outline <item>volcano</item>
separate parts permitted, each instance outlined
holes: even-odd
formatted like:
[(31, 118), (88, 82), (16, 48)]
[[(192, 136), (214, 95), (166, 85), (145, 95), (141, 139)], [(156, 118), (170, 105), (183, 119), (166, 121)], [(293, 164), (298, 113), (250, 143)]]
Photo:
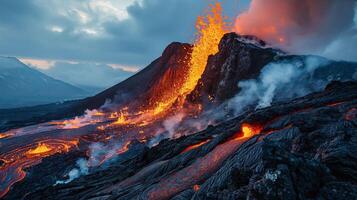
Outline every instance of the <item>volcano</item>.
[(357, 149), (356, 130), (357, 100), (356, 63), (330, 60), (316, 56), (292, 55), (273, 47), (254, 36), (229, 33), (219, 14), (221, 9), (218, 5), (208, 17), (209, 24), (199, 19), (201, 35), (193, 45), (175, 42), (169, 45), (158, 59), (132, 77), (92, 97), (76, 101), (25, 108), (1, 110), (0, 159), (0, 196), (4, 199), (207, 199), (352, 199), (357, 198), (357, 159), (355, 155)]
[[(156, 139), (161, 142), (151, 147), (147, 147), (145, 139), (136, 138), (125, 146), (121, 146), (122, 153), (103, 166), (91, 169), (90, 173), (72, 181), (67, 184), (55, 184), (59, 180), (65, 178), (76, 165), (76, 160), (89, 156), (87, 152), (88, 143), (92, 141), (103, 141), (95, 137), (110, 137), (98, 133), (91, 123), (77, 129), (52, 130), (39, 127), (15, 129), (15, 135), (1, 140), (0, 152), (4, 155), (19, 146), (29, 145), (41, 138), (56, 138), (51, 144), (68, 145), (60, 143), (64, 138), (75, 135), (79, 135), (80, 146), (77, 139), (71, 139), (73, 145), (68, 147), (68, 152), (63, 155), (63, 150), (53, 152), (39, 164), (26, 168), (26, 178), (14, 184), (4, 199), (40, 199), (44, 195), (49, 199), (131, 199), (135, 198), (148, 199), (197, 199), (229, 199), (250, 198), (284, 199), (288, 197), (305, 198), (341, 198), (356, 197), (355, 178), (357, 160), (352, 153), (356, 151), (355, 136), (356, 102), (357, 86), (356, 82), (343, 82), (354, 79), (353, 75), (357, 67), (355, 63), (328, 61), (319, 57), (312, 57), (325, 61), (311, 73), (303, 74), (297, 78), (301, 87), (308, 86), (313, 93), (296, 99), (291, 98), (286, 89), (288, 84), (277, 90), (271, 106), (263, 109), (256, 109), (249, 105), (237, 116), (233, 117), (229, 111), (200, 132), (195, 133), (194, 129), (187, 127), (190, 133), (180, 137)], [(221, 40), (218, 53), (209, 57), (205, 70), (197, 85), (187, 98), (192, 104), (204, 105), (204, 111), (214, 108), (225, 109), (232, 98), (245, 91), (239, 84), (252, 79), (257, 80), (271, 63), (299, 63), (298, 69), (311, 67), (309, 63), (304, 63), (308, 56), (289, 55), (279, 50), (270, 47), (262, 41), (252, 36), (241, 36), (234, 33), (227, 33)], [(149, 95), (154, 86), (163, 82), (172, 85), (186, 66), (177, 61), (185, 58), (193, 50), (190, 44), (172, 43), (165, 50), (161, 57), (133, 77), (93, 97), (60, 105), (50, 105), (2, 112), (4, 116), (30, 112), (39, 109), (38, 116), (31, 118), (24, 118), (16, 123), (9, 121), (1, 127), (5, 129), (12, 128), (16, 124), (33, 124), (78, 115), (86, 109), (98, 109), (104, 104), (103, 110), (112, 109), (112, 105), (128, 105), (133, 97), (150, 103)], [(51, 113), (41, 113), (40, 110), (48, 107), (61, 108)], [(44, 148), (42, 154), (54, 147), (49, 146)], [(2, 174), (2, 180), (6, 180), (9, 174)], [(210, 118), (202, 114), (201, 117), (206, 120)], [(125, 131), (131, 133), (135, 129)], [(37, 132), (29, 134), (33, 129)], [(108, 130), (115, 131), (116, 127)]]

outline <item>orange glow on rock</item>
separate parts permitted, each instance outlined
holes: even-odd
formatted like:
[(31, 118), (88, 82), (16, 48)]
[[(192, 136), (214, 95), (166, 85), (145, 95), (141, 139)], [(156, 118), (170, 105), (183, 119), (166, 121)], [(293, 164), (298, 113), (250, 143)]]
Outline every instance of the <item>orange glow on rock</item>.
[(249, 139), (250, 138), (260, 133), (262, 130), (263, 129), (262, 126), (258, 125), (255, 125), (244, 123), (241, 126), (241, 130), (234, 135), (233, 138), (235, 140)]
[(201, 142), (190, 146), (184, 149), (181, 153), (182, 154), (187, 152), (193, 149), (195, 149), (209, 142), (211, 140), (209, 139), (206, 140)]
[(0, 139), (4, 139), (12, 136), (14, 135), (10, 133), (0, 133)]
[(262, 128), (261, 126), (255, 125), (243, 124), (241, 130), (243, 134), (244, 139), (245, 138), (248, 138), (258, 134), (261, 132)]
[(193, 190), (196, 191), (200, 190), (200, 185), (197, 185), (197, 184), (193, 186)]

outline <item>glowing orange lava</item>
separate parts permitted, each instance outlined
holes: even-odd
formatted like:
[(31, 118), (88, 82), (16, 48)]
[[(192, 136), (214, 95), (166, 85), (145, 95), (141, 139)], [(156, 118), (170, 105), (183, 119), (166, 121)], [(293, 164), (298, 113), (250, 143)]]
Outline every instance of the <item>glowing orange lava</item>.
[(185, 190), (191, 187), (197, 192), (200, 188), (197, 184), (204, 180), (204, 178), (213, 173), (217, 171), (224, 161), (231, 155), (246, 141), (253, 136), (259, 134), (262, 129), (259, 125), (246, 124), (242, 124), (241, 129), (238, 134), (234, 137), (223, 143), (218, 145), (211, 151), (206, 155), (197, 159), (190, 165), (166, 177), (161, 180), (150, 189), (147, 193), (147, 199), (153, 200), (164, 199), (169, 199), (176, 194)]
[(241, 130), (236, 133), (233, 137), (234, 140), (238, 140), (247, 139), (252, 137), (258, 134), (262, 131), (262, 126), (258, 125), (254, 125), (246, 123), (243, 123), (241, 126)]
[(111, 116), (117, 116), (117, 121), (112, 124), (114, 125), (127, 125), (127, 124), (144, 126), (153, 122), (157, 121), (157, 119), (164, 116), (175, 108), (181, 108), (185, 102), (186, 96), (190, 94), (195, 88), (205, 69), (207, 64), (208, 57), (215, 54), (219, 51), (218, 46), (223, 35), (229, 31), (228, 25), (225, 21), (225, 17), (222, 16), (222, 9), (220, 3), (211, 4), (211, 9), (206, 16), (202, 16), (198, 17), (196, 25), (197, 33), (197, 38), (194, 43), (190, 59), (176, 61), (179, 65), (177, 69), (172, 67), (167, 70), (160, 80), (158, 80), (151, 90), (149, 108), (139, 111), (134, 114), (130, 114), (123, 110)]
[(18, 148), (5, 154), (0, 154), (0, 159), (4, 164), (0, 166), (0, 198), (4, 196), (8, 192), (10, 187), (15, 183), (22, 180), (26, 175), (24, 169), (28, 168), (41, 162), (43, 158), (59, 153), (66, 153), (70, 151), (70, 149), (77, 147), (79, 141), (75, 139), (69, 141), (57, 139), (47, 139), (49, 140), (44, 140), (38, 143), (38, 144), (35, 148), (31, 145), (23, 147)]
[(262, 127), (257, 125), (243, 124), (241, 128), (241, 130), (243, 134), (243, 138), (249, 138), (260, 133), (262, 129)]
[(190, 67), (188, 76), (185, 83), (180, 91), (180, 95), (186, 95), (193, 91), (202, 75), (206, 67), (209, 56), (218, 53), (219, 49), (218, 50), (219, 43), (225, 33), (226, 34), (229, 30), (228, 25), (225, 21), (225, 18), (222, 14), (222, 6), (218, 2), (211, 6), (211, 13), (208, 13), (206, 17), (200, 16), (198, 17), (196, 25), (197, 33), (198, 36), (194, 44), (193, 50), (191, 56)]
[(15, 134), (7, 133), (0, 133), (0, 139), (4, 139), (12, 136)]
[(181, 153), (182, 154), (189, 151), (193, 149), (195, 149), (209, 142), (211, 140), (209, 139), (206, 140), (201, 142), (190, 146), (183, 150)]
[(121, 154), (127, 152), (129, 149), (129, 147), (131, 143), (130, 141), (129, 141), (125, 143), (122, 148), (120, 148), (117, 152), (117, 154)]
[(52, 150), (51, 147), (45, 144), (40, 143), (35, 149), (30, 149), (27, 153), (27, 154), (32, 155), (37, 154), (41, 154), (46, 153)]

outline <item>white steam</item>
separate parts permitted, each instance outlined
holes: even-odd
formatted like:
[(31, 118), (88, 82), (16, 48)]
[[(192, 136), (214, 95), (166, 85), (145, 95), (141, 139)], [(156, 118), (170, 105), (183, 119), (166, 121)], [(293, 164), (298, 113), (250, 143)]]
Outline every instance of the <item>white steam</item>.
[(307, 57), (306, 59), (287, 62), (271, 63), (264, 67), (259, 77), (254, 80), (243, 81), (238, 84), (241, 90), (237, 95), (228, 102), (228, 107), (239, 113), (247, 106), (256, 105), (256, 108), (263, 108), (271, 105), (272, 101), (275, 99), (287, 99), (302, 96), (314, 91), (322, 89), (327, 83), (318, 81), (311, 80), (316, 69), (320, 67), (324, 67), (328, 62), (327, 60), (317, 57)]
[(76, 163), (77, 167), (71, 170), (68, 174), (68, 179), (64, 180), (57, 181), (55, 184), (55, 185), (62, 184), (66, 184), (72, 181), (77, 178), (78, 178), (82, 175), (87, 175), (89, 172), (88, 164), (86, 160), (84, 159), (78, 159)]
[(184, 115), (186, 114), (181, 112), (171, 117), (170, 117), (166, 120), (163, 123), (164, 128), (166, 129), (168, 133), (167, 138), (173, 138), (175, 135), (177, 129), (180, 124), (186, 115)]

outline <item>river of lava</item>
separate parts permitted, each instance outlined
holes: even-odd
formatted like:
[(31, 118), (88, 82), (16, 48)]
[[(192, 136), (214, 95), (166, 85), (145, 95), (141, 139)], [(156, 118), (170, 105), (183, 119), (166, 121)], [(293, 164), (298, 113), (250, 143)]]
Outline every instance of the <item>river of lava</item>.
[(236, 133), (233, 137), (226, 142), (221, 144), (216, 147), (209, 153), (205, 156), (197, 159), (194, 163), (183, 169), (165, 178), (158, 183), (147, 192), (147, 198), (154, 200), (169, 199), (176, 194), (189, 188), (191, 188), (198, 184), (211, 174), (217, 171), (226, 159), (231, 155), (246, 141), (253, 136), (259, 134), (262, 129), (260, 126), (255, 125), (243, 124), (240, 132)]
[(7, 192), (13, 184), (21, 180), (25, 177), (26, 173), (23, 170), (27, 168), (37, 164), (44, 158), (58, 153), (66, 153), (78, 146), (78, 140), (67, 141), (56, 139), (48, 139), (37, 143), (37, 144), (19, 148), (5, 154), (0, 155), (0, 159), (3, 163), (0, 167), (0, 198), (7, 193)]

